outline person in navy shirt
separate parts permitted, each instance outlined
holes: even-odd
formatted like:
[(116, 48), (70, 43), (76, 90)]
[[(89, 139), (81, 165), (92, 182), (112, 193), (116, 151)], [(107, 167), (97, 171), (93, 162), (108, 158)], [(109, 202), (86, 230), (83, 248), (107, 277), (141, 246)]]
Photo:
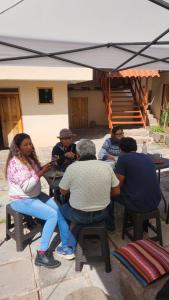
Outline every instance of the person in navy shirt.
[(161, 192), (159, 184), (156, 173), (155, 166), (150, 157), (142, 153), (137, 153), (137, 147), (136, 140), (130, 137), (126, 137), (121, 140), (120, 147), (122, 153), (117, 162), (115, 171), (116, 175), (120, 182), (121, 190), (121, 196), (116, 200), (128, 208), (134, 211), (143, 212), (147, 212), (153, 210), (157, 208), (161, 199)]

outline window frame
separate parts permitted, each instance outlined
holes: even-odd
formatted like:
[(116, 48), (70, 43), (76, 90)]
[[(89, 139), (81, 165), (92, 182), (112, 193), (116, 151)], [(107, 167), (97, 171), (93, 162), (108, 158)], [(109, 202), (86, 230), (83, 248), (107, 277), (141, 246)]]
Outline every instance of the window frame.
[[(49, 105), (54, 104), (54, 98), (53, 91), (53, 87), (37, 87), (37, 93), (38, 101), (38, 105)], [(51, 90), (52, 95), (52, 99), (51, 100), (53, 101), (46, 103), (41, 103), (40, 100), (39, 94), (39, 90), (45, 90), (46, 89)]]

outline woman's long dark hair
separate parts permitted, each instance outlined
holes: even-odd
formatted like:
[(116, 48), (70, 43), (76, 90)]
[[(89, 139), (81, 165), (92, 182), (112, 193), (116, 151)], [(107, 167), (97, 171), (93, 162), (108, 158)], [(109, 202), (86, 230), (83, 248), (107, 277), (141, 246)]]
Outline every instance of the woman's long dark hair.
[[(5, 171), (6, 177), (7, 175), (7, 170), (9, 163), (9, 162), (14, 156), (18, 159), (24, 164), (30, 166), (29, 162), (25, 158), (20, 150), (20, 146), (24, 139), (31, 139), (29, 135), (25, 133), (19, 133), (21, 134), (16, 134), (11, 144), (10, 149), (6, 163)], [(37, 157), (34, 147), (32, 143), (32, 148), (33, 148), (32, 152), (30, 156), (30, 157), (40, 168), (40, 163)]]

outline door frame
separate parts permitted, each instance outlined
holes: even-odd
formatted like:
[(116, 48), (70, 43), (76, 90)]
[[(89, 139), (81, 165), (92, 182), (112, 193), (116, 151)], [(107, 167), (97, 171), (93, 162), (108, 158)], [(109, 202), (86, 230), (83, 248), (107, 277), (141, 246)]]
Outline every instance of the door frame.
[[(0, 91), (0, 96), (3, 95), (17, 95), (18, 97), (19, 108), (20, 116), (21, 123), (22, 129), (22, 133), (23, 131), (23, 126), (22, 111), (20, 97), (19, 88), (17, 88), (18, 90), (17, 92), (11, 91), (9, 90), (13, 88), (6, 88), (4, 89), (9, 89), (8, 93), (7, 91), (3, 92)], [(4, 137), (3, 140), (3, 145), (2, 143), (3, 148), (7, 148), (4, 146)], [(2, 119), (1, 121), (1, 124), (0, 125), (2, 129)], [(0, 88), (0, 89), (2, 88), (3, 90), (3, 87)]]

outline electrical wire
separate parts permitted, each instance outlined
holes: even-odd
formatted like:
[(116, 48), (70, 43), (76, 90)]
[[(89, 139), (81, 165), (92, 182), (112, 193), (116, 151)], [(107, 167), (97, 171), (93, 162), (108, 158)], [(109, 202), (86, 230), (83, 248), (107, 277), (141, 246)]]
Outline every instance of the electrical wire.
[(5, 9), (6, 10), (1, 11), (0, 14), (1, 15), (13, 8), (20, 4), (20, 3), (25, 1), (26, 0), (21, 0), (19, 1)]

